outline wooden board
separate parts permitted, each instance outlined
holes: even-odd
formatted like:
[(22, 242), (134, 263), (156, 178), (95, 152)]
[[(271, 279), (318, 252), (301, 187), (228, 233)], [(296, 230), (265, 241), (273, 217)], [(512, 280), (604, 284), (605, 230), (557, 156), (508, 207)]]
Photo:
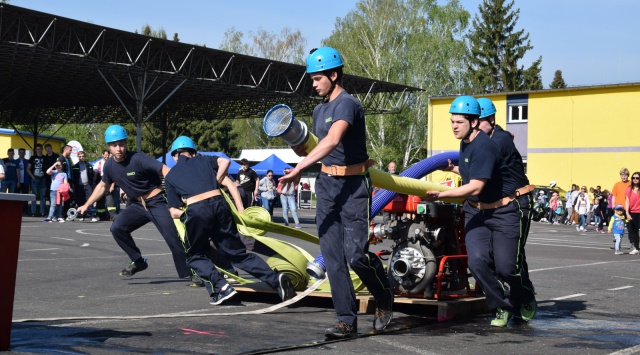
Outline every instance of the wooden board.
[[(394, 308), (399, 309), (408, 314), (414, 313), (422, 315), (427, 311), (437, 317), (438, 321), (445, 321), (466, 316), (487, 313), (488, 311), (484, 297), (473, 297), (439, 301), (435, 300), (420, 298), (413, 298), (396, 296), (394, 300)], [(276, 302), (280, 302), (277, 292), (264, 283), (254, 283), (242, 285), (232, 285), (239, 293), (238, 298), (245, 301)], [(306, 306), (325, 308), (332, 308), (331, 294), (327, 292), (313, 292), (299, 302)], [(367, 292), (360, 292), (356, 294), (356, 299), (359, 313), (372, 314), (375, 312), (375, 299)]]

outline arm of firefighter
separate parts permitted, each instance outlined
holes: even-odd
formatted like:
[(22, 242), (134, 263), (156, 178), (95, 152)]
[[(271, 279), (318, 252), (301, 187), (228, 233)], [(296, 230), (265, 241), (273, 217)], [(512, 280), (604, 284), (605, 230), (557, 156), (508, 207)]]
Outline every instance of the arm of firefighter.
[(449, 171), (459, 175), (459, 168), (452, 163), (451, 159), (448, 159), (448, 164), (446, 168), (440, 169), (443, 171)]
[(170, 207), (169, 210), (170, 214), (173, 219), (179, 219), (182, 215), (184, 212), (184, 210), (173, 207)]
[(235, 204), (236, 208), (240, 214), (244, 212), (244, 208), (243, 206), (241, 197), (237, 188), (234, 182), (231, 181), (228, 176), (225, 176), (222, 182), (222, 185), (226, 187), (231, 195)]
[(77, 212), (81, 215), (85, 213), (89, 206), (91, 206), (98, 200), (104, 196), (105, 192), (109, 190), (109, 189), (113, 184), (108, 185), (104, 181), (100, 181), (95, 187), (91, 195), (88, 199), (85, 204), (77, 208)]
[(485, 185), (488, 179), (471, 179), (469, 183), (453, 189), (444, 191), (436, 191), (432, 190), (427, 192), (426, 200), (430, 201), (434, 201), (447, 198), (464, 198), (477, 195), (481, 192)]
[(219, 185), (221, 185), (226, 177), (228, 172), (228, 169), (230, 165), (230, 160), (225, 158), (219, 157), (217, 160), (218, 168), (217, 172), (216, 179)]
[(159, 173), (163, 175), (165, 178), (168, 173), (169, 173), (170, 169), (166, 164), (163, 164), (163, 165), (160, 172)]
[(326, 137), (319, 141), (316, 147), (299, 163), (296, 166), (290, 173), (278, 179), (284, 183), (294, 182), (296, 184), (299, 182), (302, 170), (320, 161), (335, 149), (338, 145), (350, 126), (349, 122), (342, 120), (337, 120), (332, 124)]

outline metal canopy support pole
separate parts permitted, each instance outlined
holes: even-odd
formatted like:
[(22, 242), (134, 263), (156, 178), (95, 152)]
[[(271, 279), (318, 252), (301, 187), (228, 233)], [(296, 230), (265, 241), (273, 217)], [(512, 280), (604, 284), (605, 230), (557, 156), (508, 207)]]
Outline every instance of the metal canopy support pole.
[(139, 154), (142, 151), (141, 148), (142, 126), (143, 122), (144, 98), (144, 87), (146, 83), (146, 71), (143, 80), (139, 77), (137, 79), (136, 102), (136, 150)]
[(138, 77), (135, 84), (131, 81), (132, 92), (129, 92), (122, 83), (115, 79), (125, 90), (129, 96), (135, 99), (135, 117), (131, 112), (101, 70), (98, 68), (99, 73), (112, 92), (116, 97), (136, 126), (136, 151), (141, 152), (142, 125), (151, 118), (154, 113), (166, 103), (166, 101), (174, 95), (188, 80), (188, 78), (184, 78), (145, 118), (144, 113), (145, 99), (156, 93), (159, 88), (169, 82), (168, 80), (159, 85), (157, 90), (148, 95), (157, 78), (157, 76), (147, 88), (147, 74), (146, 70), (143, 76)]
[(168, 117), (167, 113), (168, 109), (168, 106), (164, 106), (163, 109), (162, 130), (162, 144), (163, 148), (162, 161), (163, 164), (166, 164), (166, 157), (167, 137)]

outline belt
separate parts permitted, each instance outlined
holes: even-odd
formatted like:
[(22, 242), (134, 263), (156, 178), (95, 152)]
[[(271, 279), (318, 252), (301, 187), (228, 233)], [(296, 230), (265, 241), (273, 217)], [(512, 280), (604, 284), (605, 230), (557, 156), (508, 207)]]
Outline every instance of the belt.
[(145, 209), (146, 210), (147, 210), (145, 200), (149, 199), (157, 195), (162, 192), (162, 189), (158, 188), (155, 188), (149, 192), (145, 194), (134, 198), (134, 199), (140, 201), (143, 206)]
[(518, 197), (531, 193), (535, 189), (535, 185), (527, 185), (518, 189), (512, 194), (499, 200), (492, 203), (484, 203), (480, 202), (468, 201), (470, 205), (481, 210), (485, 210), (494, 209), (508, 205), (510, 203)]
[(221, 195), (219, 188), (214, 190), (211, 190), (191, 197), (185, 200), (187, 206), (213, 197)]
[(368, 168), (374, 165), (375, 161), (373, 159), (369, 159), (366, 161), (361, 163), (345, 166), (336, 166), (338, 165), (327, 166), (323, 164), (322, 165), (321, 171), (329, 175), (338, 176), (348, 176), (357, 175), (363, 173), (368, 170)]

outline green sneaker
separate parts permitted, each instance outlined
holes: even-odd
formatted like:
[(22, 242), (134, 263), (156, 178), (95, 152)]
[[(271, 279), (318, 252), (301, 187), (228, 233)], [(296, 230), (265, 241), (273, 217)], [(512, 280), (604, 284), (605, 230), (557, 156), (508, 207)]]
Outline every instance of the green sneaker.
[(535, 299), (534, 299), (530, 302), (522, 305), (520, 310), (521, 316), (521, 318), (525, 321), (529, 321), (535, 317), (537, 310), (537, 303)]
[(498, 308), (496, 311), (496, 316), (494, 320), (492, 320), (490, 325), (494, 327), (506, 327), (508, 323), (513, 317), (513, 313), (509, 311)]

